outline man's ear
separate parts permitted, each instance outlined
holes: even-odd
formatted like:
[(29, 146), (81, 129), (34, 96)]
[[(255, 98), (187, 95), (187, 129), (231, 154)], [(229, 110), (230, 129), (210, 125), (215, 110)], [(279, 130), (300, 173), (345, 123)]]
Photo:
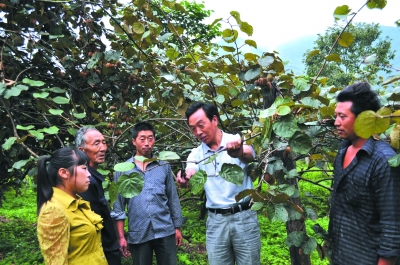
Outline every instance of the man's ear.
[(215, 124), (218, 125), (218, 119), (216, 115), (214, 115), (212, 121), (213, 122), (217, 123)]
[(133, 145), (136, 146), (136, 142), (134, 138), (131, 139), (133, 140), (131, 140)]
[(65, 180), (69, 178), (70, 172), (65, 168), (60, 168), (58, 171), (58, 175), (62, 178), (60, 179), (65, 179)]
[(84, 149), (81, 145), (80, 147), (79, 145), (78, 150), (83, 151), (84, 151)]

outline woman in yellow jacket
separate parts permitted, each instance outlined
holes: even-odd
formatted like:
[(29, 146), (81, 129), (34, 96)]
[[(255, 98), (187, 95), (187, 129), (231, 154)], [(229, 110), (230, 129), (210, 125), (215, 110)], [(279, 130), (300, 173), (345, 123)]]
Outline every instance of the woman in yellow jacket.
[(102, 218), (98, 215), (91, 211), (89, 202), (85, 201), (77, 194), (86, 191), (90, 183), (88, 168), (88, 158), (82, 151), (69, 148), (61, 148), (56, 151), (50, 156), (42, 157), (39, 162), (38, 168), (37, 189), (37, 195), (38, 217), (37, 229), (40, 247), (44, 258), (45, 264), (67, 265), (105, 265), (107, 264), (101, 244), (101, 240)]

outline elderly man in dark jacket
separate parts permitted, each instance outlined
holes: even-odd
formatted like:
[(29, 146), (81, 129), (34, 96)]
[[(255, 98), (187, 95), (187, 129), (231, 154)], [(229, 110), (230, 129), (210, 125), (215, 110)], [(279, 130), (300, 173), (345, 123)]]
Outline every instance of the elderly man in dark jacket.
[(76, 134), (75, 141), (76, 147), (86, 153), (90, 160), (89, 171), (91, 175), (89, 188), (86, 192), (79, 194), (82, 198), (90, 202), (92, 210), (103, 218), (102, 240), (103, 248), (109, 265), (121, 265), (121, 254), (119, 250), (119, 245), (114, 222), (110, 215), (110, 209), (109, 204), (104, 195), (104, 191), (101, 183), (105, 180), (104, 176), (97, 171), (98, 165), (105, 161), (105, 155), (107, 148), (106, 142), (104, 137), (97, 129), (89, 127), (82, 127)]

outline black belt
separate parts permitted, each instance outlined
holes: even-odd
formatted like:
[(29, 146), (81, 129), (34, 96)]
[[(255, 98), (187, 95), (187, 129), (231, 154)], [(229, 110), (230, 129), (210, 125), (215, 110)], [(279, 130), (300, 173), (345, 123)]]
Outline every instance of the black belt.
[(229, 215), (234, 214), (238, 212), (250, 209), (252, 205), (253, 204), (249, 202), (251, 201), (245, 201), (232, 206), (228, 208), (208, 208), (209, 211), (216, 214)]

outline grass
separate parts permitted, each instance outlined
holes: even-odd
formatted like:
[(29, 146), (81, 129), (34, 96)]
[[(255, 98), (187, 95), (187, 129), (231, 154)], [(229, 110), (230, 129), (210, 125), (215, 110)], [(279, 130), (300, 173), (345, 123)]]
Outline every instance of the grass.
[[(25, 265), (39, 265), (44, 263), (39, 249), (36, 232), (36, 193), (28, 185), (21, 195), (16, 196), (15, 192), (10, 191), (5, 194), (6, 199), (0, 209), (0, 265), (8, 265), (12, 264)], [(198, 220), (201, 207), (201, 203), (193, 201), (186, 201), (182, 203), (183, 215), (189, 219), (181, 230), (184, 237), (183, 245), (178, 249), (178, 265), (208, 265), (205, 244), (205, 225), (206, 219), (202, 220)], [(285, 224), (281, 222), (272, 222), (260, 212), (259, 216), (261, 239), (261, 265), (287, 265), (291, 264), (290, 260), (289, 249), (285, 242), (287, 234)], [(317, 221), (323, 228), (327, 229), (329, 220), (327, 216), (329, 192), (325, 189), (304, 181), (300, 181), (299, 186), (303, 204), (304, 207), (312, 207), (318, 209), (319, 215)], [(316, 250), (311, 255), (311, 260), (313, 265), (325, 265), (329, 264), (327, 260), (321, 261)], [(314, 233), (311, 228), (316, 223), (311, 220), (306, 220), (307, 234), (314, 237)], [(302, 176), (315, 181), (317, 181), (321, 178), (321, 174), (314, 172)], [(131, 259), (127, 259), (123, 258), (123, 265), (131, 264)], [(325, 182), (328, 187), (330, 182)]]
[(14, 192), (10, 191), (5, 194), (5, 200), (1, 209), (0, 207), (0, 264), (3, 265), (15, 264), (22, 265), (33, 265), (44, 264), (42, 256), (38, 246), (38, 242), (36, 232), (36, 194), (32, 189), (27, 187), (25, 191), (23, 191), (21, 195), (16, 196)]

